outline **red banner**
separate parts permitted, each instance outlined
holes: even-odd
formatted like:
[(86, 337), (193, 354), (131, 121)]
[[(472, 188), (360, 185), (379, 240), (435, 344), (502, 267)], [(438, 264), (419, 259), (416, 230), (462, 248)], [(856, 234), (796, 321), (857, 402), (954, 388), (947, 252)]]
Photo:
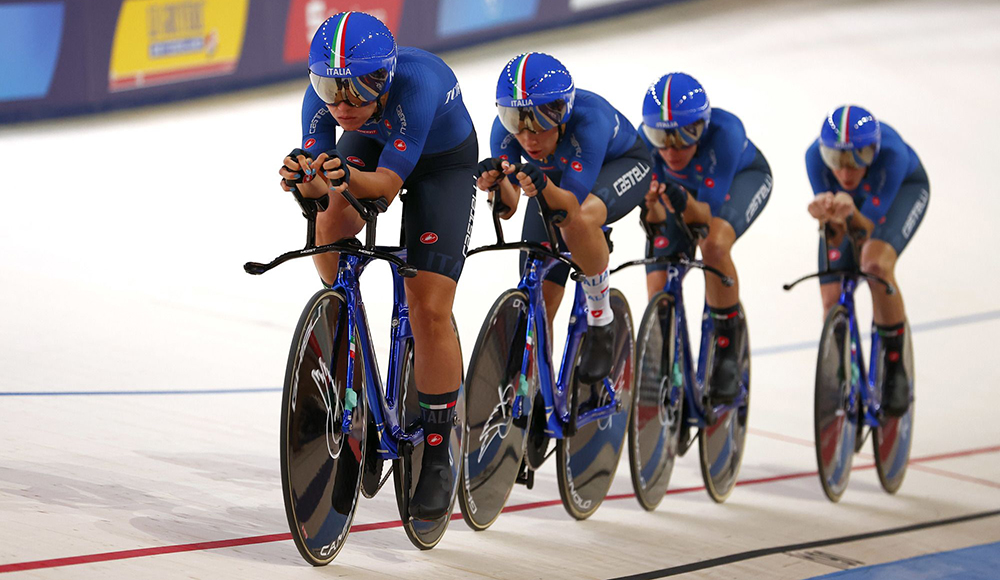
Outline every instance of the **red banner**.
[(289, 64), (307, 61), (310, 42), (314, 33), (329, 16), (345, 11), (360, 11), (369, 13), (384, 22), (394, 34), (398, 34), (398, 28), (404, 0), (292, 0), (287, 18), (284, 48), (284, 61)]

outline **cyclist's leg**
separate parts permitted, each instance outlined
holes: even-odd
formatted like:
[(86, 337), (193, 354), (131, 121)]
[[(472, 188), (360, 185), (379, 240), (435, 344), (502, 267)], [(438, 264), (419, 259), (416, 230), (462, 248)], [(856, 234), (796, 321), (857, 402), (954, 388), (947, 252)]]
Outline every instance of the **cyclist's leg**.
[(624, 156), (605, 163), (598, 174), (593, 190), (581, 204), (580, 218), (560, 227), (574, 258), (587, 276), (583, 283), (587, 307), (587, 339), (583, 345), (578, 377), (585, 383), (596, 383), (608, 375), (613, 365), (614, 334), (613, 311), (610, 302), (610, 285), (608, 264), (609, 250), (602, 226), (616, 222), (642, 203), (651, 183), (651, 164), (646, 147), (638, 138), (631, 150)]
[(883, 394), (883, 408), (889, 415), (902, 415), (909, 406), (908, 379), (903, 361), (905, 342), (904, 332), (906, 319), (903, 299), (894, 275), (896, 261), (921, 223), (929, 201), (929, 184), (922, 166), (905, 179), (894, 201), (884, 217), (880, 218), (870, 240), (864, 244), (861, 253), (861, 271), (881, 277), (896, 287), (896, 292), (890, 295), (882, 285), (869, 283), (869, 287), (872, 294), (875, 325), (883, 344), (885, 380)]
[(451, 318), (456, 287), (463, 268), (474, 214), (475, 190), (470, 176), (476, 164), (478, 149), (474, 131), (463, 144), (447, 152), (423, 156), (406, 182), (407, 194), (404, 207), (405, 238), (408, 262), (418, 269), (418, 276), (406, 280), (405, 285), (414, 344), (415, 375), (425, 439), (420, 477), (410, 505), (410, 514), (419, 519), (432, 520), (445, 516), (450, 506), (453, 487), (453, 458), (449, 457), (450, 440), (455, 418), (455, 406), (461, 384), (461, 352)]
[[(354, 236), (359, 233), (364, 226), (364, 221), (357, 212), (340, 194), (331, 196), (328, 209), (318, 214), (316, 224), (316, 245), (330, 244), (344, 238)], [(352, 171), (374, 171), (382, 148), (379, 143), (355, 132), (345, 132), (338, 141), (337, 148), (348, 160)], [(338, 273), (339, 253), (325, 253), (313, 257), (314, 263), (322, 280), (328, 286), (335, 281)]]
[(876, 225), (872, 238), (864, 244), (861, 253), (861, 271), (878, 276), (890, 282), (897, 288), (897, 292), (891, 295), (886, 293), (885, 288), (878, 286), (871, 286), (873, 301), (874, 318), (877, 325), (886, 326), (900, 324), (905, 318), (905, 314), (902, 296), (894, 276), (894, 269), (898, 257), (903, 251), (922, 222), (929, 200), (929, 184), (924, 168), (920, 166), (904, 180), (891, 207)]
[(713, 360), (711, 378), (711, 395), (716, 402), (728, 402), (738, 394), (738, 377), (740, 373), (739, 357), (743, 348), (742, 318), (740, 314), (739, 290), (736, 268), (731, 256), (732, 246), (760, 214), (769, 199), (772, 183), (770, 168), (759, 150), (755, 159), (749, 166), (736, 174), (724, 200), (712, 209), (713, 216), (708, 236), (700, 243), (704, 262), (732, 278), (735, 284), (727, 288), (719, 277), (706, 272), (706, 299), (715, 329), (717, 353)]
[(737, 271), (731, 256), (731, 248), (760, 214), (768, 202), (772, 185), (771, 171), (763, 155), (758, 151), (755, 160), (746, 168), (737, 173), (724, 200), (712, 209), (712, 217), (708, 236), (702, 240), (700, 246), (705, 264), (717, 268), (735, 281), (732, 287), (725, 287), (719, 277), (706, 274), (706, 301), (712, 308), (726, 308), (735, 306), (739, 300)]

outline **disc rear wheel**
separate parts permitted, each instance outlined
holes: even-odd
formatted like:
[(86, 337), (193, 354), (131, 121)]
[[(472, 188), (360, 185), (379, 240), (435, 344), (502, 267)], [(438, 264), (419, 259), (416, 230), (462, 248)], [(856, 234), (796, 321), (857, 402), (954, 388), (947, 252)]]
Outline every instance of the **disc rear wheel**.
[[(914, 404), (911, 397), (910, 405), (905, 414), (899, 417), (884, 416), (877, 427), (873, 431), (873, 441), (876, 469), (882, 487), (889, 493), (895, 493), (901, 485), (906, 472), (912, 443)], [(912, 395), (915, 384), (912, 342), (910, 338), (910, 329), (907, 322), (904, 333), (905, 344), (903, 354), (903, 362), (909, 382), (909, 391)], [(880, 352), (873, 363), (878, 365), (876, 383), (882, 385), (884, 380), (882, 365), (883, 357)]]
[[(456, 421), (449, 440), (453, 486), (451, 492), (451, 503), (447, 514), (435, 520), (420, 520), (411, 518), (408, 512), (409, 502), (415, 491), (420, 474), (424, 446), (422, 442), (412, 446), (401, 444), (400, 457), (393, 462), (393, 478), (399, 512), (405, 533), (413, 545), (422, 550), (432, 549), (441, 540), (449, 524), (461, 475), (462, 442), (463, 430), (461, 424), (466, 411), (464, 393), (460, 391), (455, 410)], [(411, 338), (405, 344), (401, 358), (400, 402), (398, 406), (400, 424), (407, 434), (416, 431), (420, 426), (421, 415), (415, 377), (413, 343)]]
[[(744, 447), (747, 431), (750, 396), (750, 354), (749, 339), (745, 316), (741, 306), (740, 311), (743, 350), (739, 355), (740, 367), (739, 379), (740, 383), (738, 392), (746, 394), (741, 403), (736, 406), (727, 408), (709, 425), (702, 428), (699, 433), (700, 466), (706, 490), (711, 498), (718, 503), (724, 502), (735, 488), (744, 453)], [(716, 338), (713, 333), (709, 338), (711, 350), (716, 348)], [(708, 360), (711, 360), (714, 354), (710, 354)]]
[[(556, 446), (557, 472), (560, 495), (565, 509), (572, 517), (582, 520), (593, 514), (603, 501), (612, 483), (627, 433), (634, 376), (634, 332), (629, 308), (624, 296), (616, 289), (611, 289), (610, 302), (615, 317), (614, 362), (608, 378), (621, 404), (612, 415), (580, 426), (574, 435), (558, 440)], [(577, 390), (582, 410), (597, 408), (609, 402), (610, 397), (602, 385), (594, 387), (576, 382), (576, 367), (579, 363), (579, 349), (572, 360), (576, 360), (568, 388)]]

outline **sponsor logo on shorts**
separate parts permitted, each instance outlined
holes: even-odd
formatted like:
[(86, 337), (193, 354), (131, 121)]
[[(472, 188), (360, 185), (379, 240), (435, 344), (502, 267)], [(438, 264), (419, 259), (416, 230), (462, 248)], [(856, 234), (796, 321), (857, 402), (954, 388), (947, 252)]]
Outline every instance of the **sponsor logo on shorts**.
[(900, 355), (898, 351), (892, 351), (888, 353), (888, 357), (887, 357), (890, 362), (896, 362), (900, 359)]
[(582, 164), (578, 161), (573, 161), (571, 165), (572, 169), (578, 172), (582, 172), (583, 168)]
[(426, 439), (427, 443), (431, 446), (437, 446), (441, 444), (444, 438), (438, 434), (434, 433), (429, 435)]
[(828, 257), (830, 261), (836, 261), (840, 259), (841, 255), (840, 251), (837, 249), (832, 249), (828, 251)]
[(422, 243), (427, 244), (432, 244), (438, 241), (439, 238), (437, 234), (433, 232), (426, 232), (419, 238)]
[(312, 138), (308, 138), (303, 144), (303, 149), (308, 149), (315, 145), (316, 141)]
[(654, 240), (654, 247), (661, 249), (666, 248), (669, 244), (669, 239), (664, 236), (657, 236)]
[(398, 150), (401, 151), (405, 151), (407, 147), (405, 142), (401, 139), (397, 139), (394, 143), (394, 147)]
[(772, 184), (772, 178), (768, 174), (760, 187), (751, 200), (749, 205), (746, 210), (745, 215), (745, 219), (748, 224), (751, 222), (755, 215), (765, 203), (771, 190)]
[(359, 158), (355, 156), (349, 156), (346, 158), (349, 163), (356, 165), (360, 167), (365, 167), (365, 165), (364, 161)]
[(921, 217), (927, 206), (929, 198), (929, 190), (922, 190), (919, 198), (911, 210), (904, 224), (902, 231), (904, 238), (909, 239), (916, 227)]
[(717, 344), (719, 348), (725, 348), (729, 346), (730, 342), (728, 338), (724, 336), (719, 336), (717, 339)]
[(640, 161), (638, 164), (630, 169), (616, 180), (613, 185), (614, 189), (618, 196), (621, 196), (632, 188), (636, 184), (642, 180), (651, 170), (650, 166)]
[(508, 156), (505, 154), (501, 154), (503, 155), (500, 155), (499, 159), (503, 161), (507, 161), (508, 160)]

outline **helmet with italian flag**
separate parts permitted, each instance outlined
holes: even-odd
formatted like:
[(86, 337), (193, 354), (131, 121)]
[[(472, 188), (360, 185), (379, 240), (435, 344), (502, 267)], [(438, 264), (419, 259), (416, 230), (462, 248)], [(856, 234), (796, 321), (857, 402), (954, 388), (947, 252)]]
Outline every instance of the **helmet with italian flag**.
[(575, 87), (572, 77), (564, 65), (552, 55), (536, 52), (529, 52), (514, 57), (507, 63), (498, 80), (496, 95), (496, 104), (500, 121), (510, 133), (517, 134), (524, 130), (537, 133), (550, 129), (566, 122), (570, 117), (575, 97)]
[(708, 128), (711, 117), (711, 106), (705, 90), (697, 80), (685, 73), (673, 72), (662, 76), (648, 87), (643, 102), (643, 131), (653, 145), (660, 148), (670, 147), (681, 148), (696, 144)]
[(855, 105), (844, 105), (835, 108), (829, 112), (822, 126), (819, 139), (820, 150), (825, 164), (832, 169), (847, 167), (857, 168), (870, 166), (880, 150), (881, 132), (880, 123), (868, 110)]
[(310, 47), (308, 62), (311, 82), (319, 97), (329, 104), (334, 105), (344, 101), (353, 106), (364, 106), (377, 99), (388, 91), (393, 78), (397, 54), (397, 48), (393, 35), (383, 22), (367, 13), (350, 11), (339, 13), (328, 18), (314, 34)]

